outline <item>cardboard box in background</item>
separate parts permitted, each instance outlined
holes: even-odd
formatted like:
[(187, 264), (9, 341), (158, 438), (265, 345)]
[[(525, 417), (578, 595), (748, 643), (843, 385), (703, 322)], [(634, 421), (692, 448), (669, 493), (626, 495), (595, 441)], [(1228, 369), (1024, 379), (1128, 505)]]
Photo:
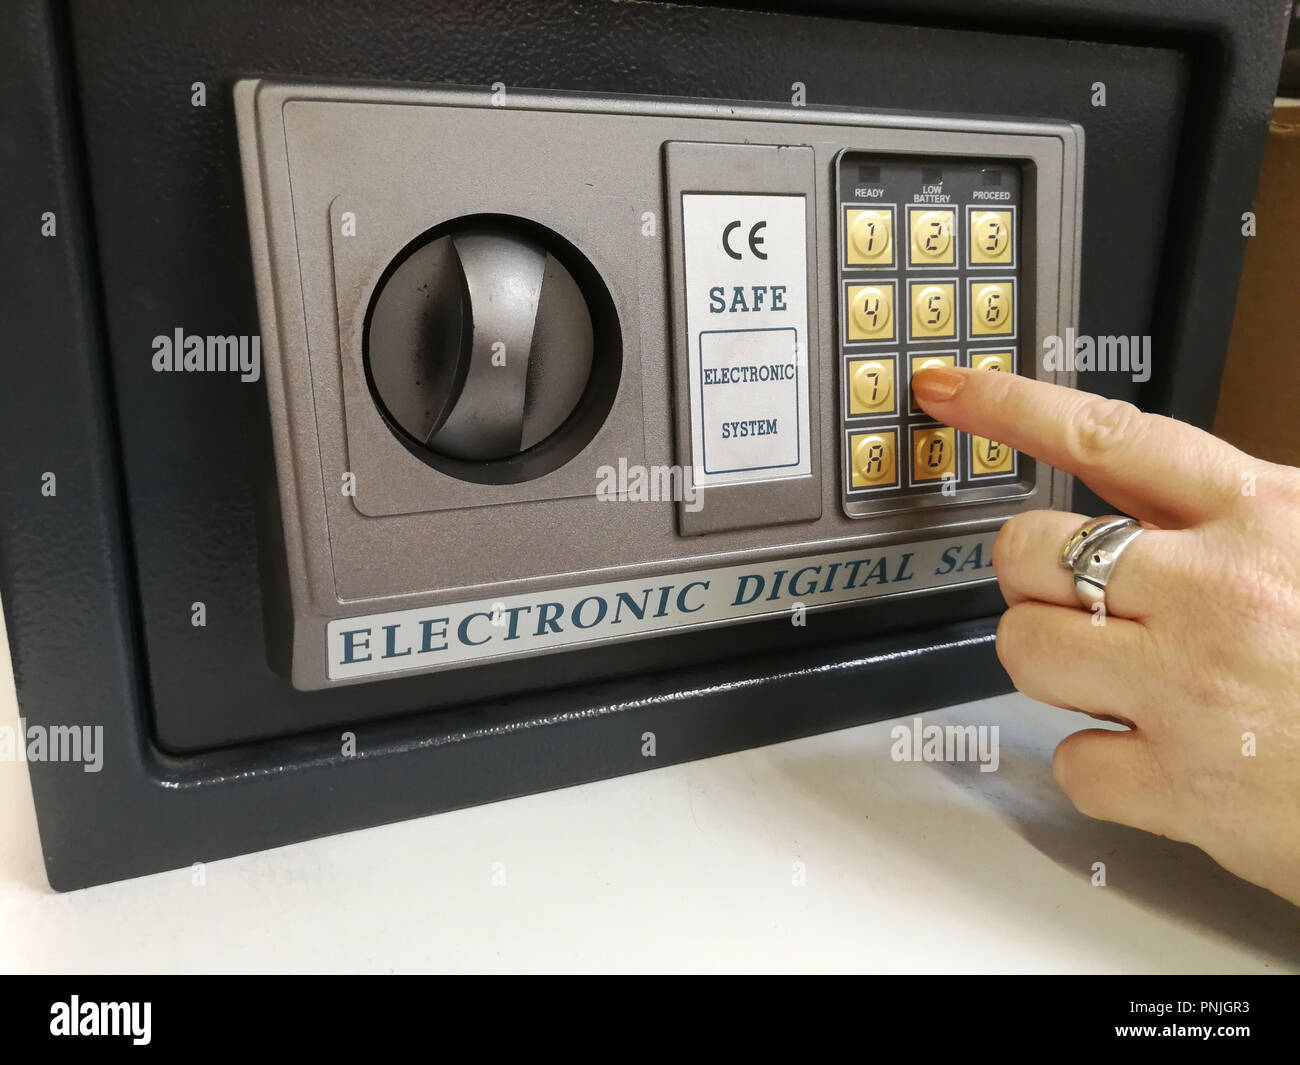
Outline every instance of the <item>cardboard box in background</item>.
[(1273, 116), (1255, 205), (1257, 234), (1249, 240), (1213, 432), (1246, 452), (1271, 461), (1300, 467), (1300, 102), (1279, 102)]

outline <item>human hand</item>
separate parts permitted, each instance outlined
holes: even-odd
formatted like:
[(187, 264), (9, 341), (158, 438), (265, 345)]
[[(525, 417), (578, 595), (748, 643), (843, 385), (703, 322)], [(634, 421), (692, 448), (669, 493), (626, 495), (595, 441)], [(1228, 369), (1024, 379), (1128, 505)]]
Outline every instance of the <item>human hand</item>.
[(1055, 779), (1081, 812), (1195, 844), (1231, 871), (1300, 905), (1300, 470), (1257, 460), (1189, 424), (1141, 412), (1127, 404), (1009, 374), (942, 368), (919, 372), (913, 382), (917, 402), (933, 417), (956, 428), (1000, 441), (1078, 477), (1101, 497), (1149, 527), (1124, 550), (1106, 588), (1106, 614), (1097, 616), (1079, 606), (1071, 571), (1058, 563), (1064, 541), (1088, 519), (1081, 515), (1039, 510), (1018, 515), (1004, 525), (995, 544), (994, 568), (1008, 606), (997, 631), (997, 654), (1018, 689), (1036, 700), (1130, 725), (1130, 732), (1089, 729), (1068, 736), (1054, 752)]

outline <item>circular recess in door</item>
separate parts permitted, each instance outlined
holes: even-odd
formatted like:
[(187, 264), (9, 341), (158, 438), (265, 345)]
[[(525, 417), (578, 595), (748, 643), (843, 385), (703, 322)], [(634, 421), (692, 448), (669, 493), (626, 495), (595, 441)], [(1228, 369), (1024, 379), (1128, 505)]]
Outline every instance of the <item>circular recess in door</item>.
[(392, 432), (423, 462), (451, 476), (482, 484), (515, 484), (548, 474), (574, 458), (596, 435), (612, 407), (621, 371), (621, 336), (612, 299), (597, 271), (573, 245), (546, 227), (513, 216), (477, 215), (449, 221), (421, 235), (394, 259), (375, 288), (365, 320), (363, 359), (372, 397)]

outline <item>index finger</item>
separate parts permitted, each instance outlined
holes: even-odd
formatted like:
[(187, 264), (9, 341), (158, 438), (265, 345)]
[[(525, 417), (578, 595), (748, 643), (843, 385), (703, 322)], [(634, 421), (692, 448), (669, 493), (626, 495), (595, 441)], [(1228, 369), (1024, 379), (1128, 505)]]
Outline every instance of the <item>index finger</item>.
[(1013, 374), (945, 367), (920, 370), (913, 379), (913, 391), (919, 405), (931, 416), (958, 429), (998, 441), (1080, 478), (1096, 493), (1129, 514), (1167, 528), (1198, 524), (1222, 514), (1241, 499), (1244, 477), (1261, 463), (1200, 429), (1166, 417), (1143, 413), (1131, 404)]

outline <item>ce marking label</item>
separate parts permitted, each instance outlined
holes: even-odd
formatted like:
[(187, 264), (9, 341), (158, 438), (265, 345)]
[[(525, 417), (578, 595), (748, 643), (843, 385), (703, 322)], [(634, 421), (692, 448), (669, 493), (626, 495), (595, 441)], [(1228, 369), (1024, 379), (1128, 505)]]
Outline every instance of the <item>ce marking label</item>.
[[(765, 239), (763, 232), (768, 224), (766, 220), (762, 220), (753, 224), (748, 231), (748, 246), (751, 253), (758, 259), (767, 260), (769, 255), (761, 249)], [(741, 228), (743, 223), (739, 220), (733, 220), (726, 225), (722, 233), (722, 246), (727, 255), (735, 260), (742, 260), (742, 253), (734, 250), (730, 243), (732, 234), (736, 229)]]

